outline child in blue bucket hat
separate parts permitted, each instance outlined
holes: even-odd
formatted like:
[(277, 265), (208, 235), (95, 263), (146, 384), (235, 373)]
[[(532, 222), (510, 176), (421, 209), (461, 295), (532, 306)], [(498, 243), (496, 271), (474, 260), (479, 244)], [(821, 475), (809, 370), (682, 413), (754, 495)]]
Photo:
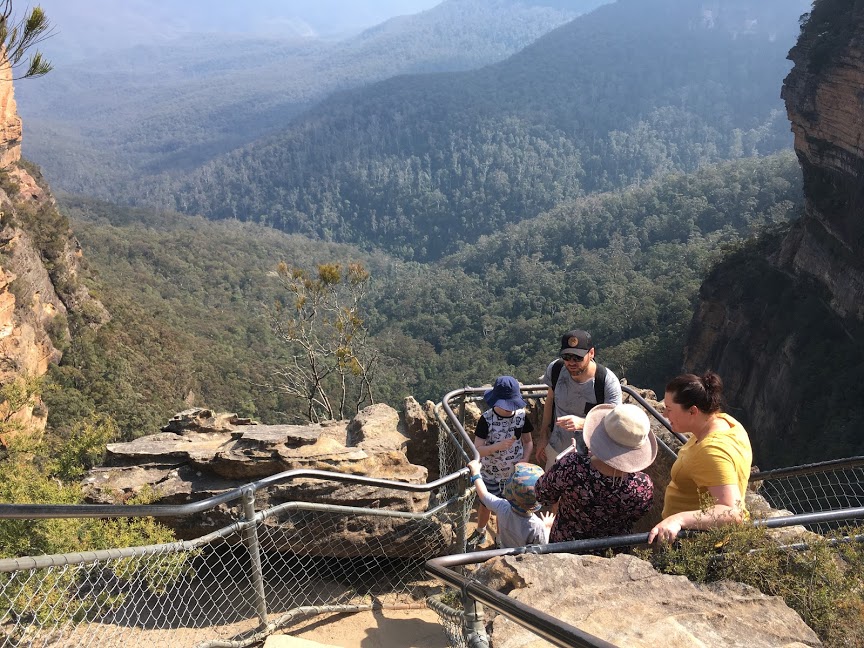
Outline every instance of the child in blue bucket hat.
[[(496, 379), (492, 388), (484, 393), (484, 399), (489, 407), (481, 416), (476, 428), (474, 442), (480, 456), (479, 475), (482, 479), (489, 494), (497, 498), (501, 497), (504, 484), (512, 477), (516, 463), (528, 461), (533, 450), (532, 425), (527, 419), (526, 404), (522, 398), (519, 382), (511, 376), (501, 376)], [(470, 547), (478, 547), (487, 541), (487, 526), (491, 513), (490, 509), (484, 505), (481, 497), (478, 503), (477, 528), (468, 540)]]

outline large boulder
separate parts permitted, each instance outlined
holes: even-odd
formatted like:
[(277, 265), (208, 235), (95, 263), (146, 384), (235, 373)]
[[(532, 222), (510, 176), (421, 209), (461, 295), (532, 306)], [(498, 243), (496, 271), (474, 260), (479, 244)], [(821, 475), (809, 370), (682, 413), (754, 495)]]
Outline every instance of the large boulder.
[[(418, 484), (427, 483), (427, 469), (409, 462), (404, 452), (408, 441), (399, 429), (399, 415), (387, 405), (376, 405), (362, 410), (354, 420), (305, 425), (262, 425), (228, 414), (215, 414), (209, 410), (195, 409), (177, 414), (162, 431), (127, 443), (109, 444), (105, 466), (91, 470), (83, 484), (88, 501), (96, 503), (125, 502), (145, 491), (149, 502), (160, 504), (184, 504), (216, 495), (270, 475), (291, 470), (322, 470)], [(297, 512), (264, 518), (270, 547), (279, 551), (348, 557), (372, 553), (394, 557), (420, 556), (426, 543), (440, 548), (449, 540), (424, 529), (420, 543), (411, 531), (418, 523), (386, 517)], [(315, 478), (295, 478), (256, 492), (256, 509), (267, 509), (290, 501), (418, 513), (429, 507), (429, 494)], [(221, 506), (198, 515), (161, 519), (183, 539), (192, 539), (239, 518), (239, 508), (235, 506)]]
[(406, 454), (411, 463), (427, 467), (430, 481), (437, 479), (440, 475), (440, 463), (438, 443), (439, 439), (439, 426), (435, 413), (435, 406), (433, 402), (427, 400), (422, 406), (413, 396), (409, 396), (404, 399), (401, 421), (401, 428), (407, 439)]
[[(765, 595), (754, 588), (739, 583), (725, 582), (703, 585), (690, 582), (686, 577), (663, 575), (654, 570), (649, 563), (630, 555), (618, 555), (611, 559), (567, 554), (527, 555), (491, 559), (476, 571), (476, 580), (613, 644), (633, 648), (691, 648), (737, 646), (764, 648), (820, 646), (819, 638), (782, 599)], [(551, 645), (502, 615), (491, 621), (491, 640), (496, 648), (535, 648)]]

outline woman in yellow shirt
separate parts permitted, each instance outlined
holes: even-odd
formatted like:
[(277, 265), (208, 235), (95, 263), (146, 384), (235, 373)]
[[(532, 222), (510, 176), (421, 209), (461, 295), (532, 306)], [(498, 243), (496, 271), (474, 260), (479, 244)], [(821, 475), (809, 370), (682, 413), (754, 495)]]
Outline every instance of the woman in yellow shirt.
[(737, 420), (721, 411), (723, 382), (716, 373), (710, 371), (701, 376), (689, 374), (680, 375), (668, 383), (664, 396), (665, 414), (674, 431), (691, 436), (679, 452), (671, 471), (671, 481), (666, 491), (662, 521), (649, 532), (649, 544), (656, 538), (664, 542), (674, 540), (681, 529), (704, 529), (725, 524), (742, 522), (746, 516), (744, 498), (752, 462), (752, 452), (747, 432)]

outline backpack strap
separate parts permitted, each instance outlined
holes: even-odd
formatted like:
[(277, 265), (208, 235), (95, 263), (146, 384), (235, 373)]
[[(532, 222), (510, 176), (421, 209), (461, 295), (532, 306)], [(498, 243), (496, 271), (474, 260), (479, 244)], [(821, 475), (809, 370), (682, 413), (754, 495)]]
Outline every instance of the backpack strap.
[(554, 390), (560, 376), (562, 370), (564, 366), (564, 361), (560, 358), (555, 360), (552, 367), (551, 376), (552, 389)]
[(597, 404), (604, 403), (605, 401), (605, 385), (607, 373), (607, 368), (603, 365), (596, 363), (595, 382), (594, 384), (595, 398)]

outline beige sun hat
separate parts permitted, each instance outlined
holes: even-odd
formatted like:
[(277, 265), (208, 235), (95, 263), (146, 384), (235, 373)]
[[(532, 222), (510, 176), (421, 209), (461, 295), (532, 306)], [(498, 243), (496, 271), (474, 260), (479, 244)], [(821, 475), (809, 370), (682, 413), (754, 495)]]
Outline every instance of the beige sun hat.
[(599, 404), (590, 410), (585, 419), (583, 434), (585, 443), (593, 455), (611, 467), (624, 472), (637, 472), (651, 465), (656, 457), (658, 449), (656, 437), (650, 429), (650, 423), (644, 410), (634, 404), (624, 404), (616, 406), (609, 404)]

